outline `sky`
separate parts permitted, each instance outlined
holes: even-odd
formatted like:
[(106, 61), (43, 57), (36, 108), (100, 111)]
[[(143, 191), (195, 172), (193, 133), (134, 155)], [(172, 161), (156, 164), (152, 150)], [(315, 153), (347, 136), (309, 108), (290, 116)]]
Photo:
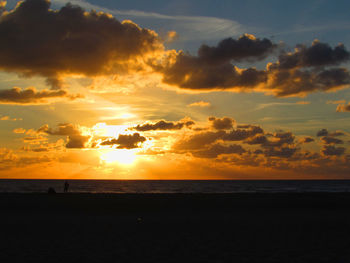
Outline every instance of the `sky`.
[(38, 0), (12, 1), (0, 1), (0, 178), (81, 179), (285, 179), (350, 179), (350, 33), (349, 1), (312, 1), (202, 0), (180, 1), (128, 1)]

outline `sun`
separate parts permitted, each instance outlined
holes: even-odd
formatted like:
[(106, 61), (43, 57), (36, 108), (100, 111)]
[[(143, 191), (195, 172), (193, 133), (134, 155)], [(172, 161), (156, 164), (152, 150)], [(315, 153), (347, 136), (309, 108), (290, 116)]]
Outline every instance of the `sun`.
[(109, 149), (103, 151), (100, 156), (101, 161), (102, 161), (107, 164), (120, 163), (118, 164), (127, 165), (131, 165), (135, 163), (137, 157), (136, 152), (135, 150), (131, 149)]

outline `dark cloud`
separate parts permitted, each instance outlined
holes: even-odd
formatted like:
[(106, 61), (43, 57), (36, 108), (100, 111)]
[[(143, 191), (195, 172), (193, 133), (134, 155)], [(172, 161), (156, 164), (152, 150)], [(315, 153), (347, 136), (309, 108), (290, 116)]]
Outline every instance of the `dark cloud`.
[(318, 137), (323, 136), (327, 136), (328, 134), (328, 130), (326, 129), (321, 129), (321, 130), (317, 132), (317, 135)]
[(243, 35), (237, 40), (230, 38), (222, 40), (216, 47), (210, 47), (206, 45), (202, 45), (198, 51), (198, 55), (194, 56), (183, 52), (179, 52), (174, 59), (176, 61), (163, 65), (154, 65), (154, 69), (163, 74), (163, 82), (183, 88), (190, 89), (227, 89), (243, 87), (253, 87), (267, 80), (266, 72), (254, 68), (240, 69), (231, 64), (232, 61), (248, 61), (259, 60), (265, 57), (273, 51), (276, 47), (269, 39), (260, 39), (250, 35)]
[(57, 129), (53, 129), (48, 126), (47, 124), (40, 127), (37, 131), (37, 133), (44, 133), (49, 135), (60, 136), (67, 136), (67, 141), (66, 148), (86, 148), (87, 144), (90, 140), (91, 136), (87, 135), (83, 135), (79, 126), (69, 123), (61, 123), (63, 124), (58, 124), (58, 125)]
[(273, 140), (270, 140), (266, 143), (263, 145), (269, 147), (269, 146), (278, 147), (282, 146), (285, 144), (293, 144), (294, 142), (295, 137), (292, 132), (278, 132), (273, 135)]
[(59, 135), (64, 136), (75, 135), (79, 135), (81, 132), (78, 126), (75, 125), (70, 123), (60, 123), (62, 124), (58, 124), (58, 126), (56, 130), (54, 130), (47, 125), (48, 124), (44, 125), (37, 130), (38, 133), (42, 133), (42, 132), (46, 133), (50, 135)]
[(315, 141), (312, 137), (305, 137), (303, 138), (302, 138), (298, 141), (301, 143), (309, 143)]
[[(280, 97), (295, 96), (303, 96), (308, 93), (318, 91), (325, 91), (338, 89), (350, 84), (350, 72), (345, 68), (336, 66), (349, 60), (350, 54), (342, 44), (333, 48), (327, 44), (316, 41), (309, 47), (305, 45), (298, 44), (294, 52), (283, 51), (278, 58), (277, 62), (268, 64), (266, 70), (259, 70), (253, 67), (249, 67), (245, 69), (240, 69), (231, 63), (240, 60), (250, 61), (262, 58), (258, 54), (268, 55), (277, 46), (267, 39), (261, 40), (244, 36), (237, 40), (227, 39), (219, 43), (217, 47), (210, 47), (203, 45), (195, 56), (182, 52), (178, 53), (169, 60), (170, 62), (160, 66), (154, 66), (155, 69), (163, 74), (163, 82), (186, 89), (209, 90), (260, 91)], [(242, 48), (238, 43), (242, 42), (250, 42)], [(237, 55), (236, 50), (241, 56)]]
[(209, 121), (213, 122), (212, 123), (213, 128), (217, 129), (218, 130), (229, 130), (233, 128), (233, 123), (234, 125), (235, 120), (229, 117), (218, 118), (214, 117), (209, 117)]
[(14, 10), (4, 13), (0, 18), (0, 69), (19, 73), (26, 76), (39, 75), (47, 78), (47, 82), (55, 88), (60, 87), (60, 76), (67, 74), (82, 74), (91, 76), (120, 73), (128, 70), (133, 62), (135, 63), (138, 58), (163, 48), (158, 37), (153, 31), (141, 28), (130, 21), (120, 22), (108, 14), (94, 11), (86, 12), (80, 7), (69, 4), (56, 11), (50, 9), (50, 2), (46, 0), (26, 0), (18, 5)]
[(113, 145), (118, 145), (117, 148), (122, 149), (130, 149), (137, 148), (141, 147), (139, 145), (147, 140), (146, 139), (146, 138), (142, 136), (138, 133), (135, 133), (131, 135), (124, 135), (120, 134), (118, 138), (119, 139), (112, 139), (104, 141), (99, 145), (103, 145), (102, 146), (108, 145), (112, 146)]
[(239, 141), (247, 139), (247, 138), (255, 136), (257, 134), (263, 134), (264, 132), (262, 128), (258, 126), (250, 125), (245, 127), (248, 127), (246, 128), (238, 128), (227, 133), (225, 133), (225, 135), (221, 138), (225, 141)]
[(255, 145), (258, 144), (263, 145), (267, 143), (268, 141), (267, 137), (265, 135), (261, 134), (256, 134), (258, 135), (249, 138), (244, 142), (251, 145)]
[(325, 144), (342, 144), (344, 143), (343, 140), (339, 139), (329, 136), (325, 136), (321, 138), (322, 142)]
[(337, 112), (350, 112), (350, 103), (346, 104), (339, 104), (336, 109)]
[(208, 148), (203, 150), (197, 151), (192, 152), (192, 155), (196, 157), (205, 158), (215, 158), (220, 155), (223, 154), (242, 154), (246, 152), (246, 150), (240, 145), (235, 145), (237, 144), (231, 145), (225, 145), (219, 144), (215, 144), (213, 145), (212, 145)]
[(199, 48), (198, 53), (198, 59), (204, 63), (211, 64), (223, 64), (232, 61), (241, 61), (248, 60), (255, 61), (263, 59), (273, 51), (278, 45), (273, 44), (270, 40), (265, 38), (263, 39), (256, 38), (252, 35), (244, 34), (239, 39), (227, 38), (220, 41), (217, 46), (211, 46), (203, 45)]
[(327, 44), (315, 40), (309, 48), (306, 45), (298, 44), (294, 52), (282, 52), (276, 63), (270, 63), (267, 68), (269, 79), (267, 89), (270, 89), (277, 97), (294, 96), (303, 95), (311, 92), (333, 90), (344, 86), (350, 84), (350, 76), (349, 71), (345, 68), (325, 68), (325, 66), (333, 66), (338, 65), (349, 60), (350, 54), (346, 49), (342, 43), (333, 48)]
[(327, 156), (339, 156), (344, 154), (345, 150), (345, 148), (343, 147), (336, 147), (332, 145), (324, 145), (323, 150), (322, 148), (322, 153)]
[(134, 129), (138, 131), (142, 131), (159, 130), (178, 130), (183, 128), (184, 127), (188, 127), (195, 124), (194, 123), (194, 122), (189, 120), (189, 121), (180, 122), (174, 123), (176, 122), (169, 122), (162, 120), (150, 125), (149, 123), (141, 125), (139, 125), (133, 128)]
[(68, 141), (66, 145), (66, 148), (86, 148), (86, 145), (90, 138), (90, 136), (84, 136), (80, 134), (72, 134), (68, 136)]
[(267, 77), (266, 72), (262, 70), (258, 70), (254, 68), (250, 68), (241, 70), (235, 67), (229, 62), (222, 64), (207, 64), (202, 62), (199, 58), (180, 52), (176, 58), (176, 62), (170, 65), (155, 68), (163, 74), (163, 82), (171, 85), (175, 85), (181, 88), (197, 90), (228, 89), (244, 87), (252, 88), (257, 85), (266, 81)]
[(315, 40), (310, 47), (305, 46), (307, 45), (299, 44), (297, 45), (294, 52), (284, 52), (279, 56), (278, 63), (273, 65), (279, 69), (289, 69), (309, 67), (319, 67), (333, 65), (337, 65), (342, 63), (348, 61), (350, 57), (350, 53), (346, 49), (343, 44), (339, 44), (339, 45), (333, 48), (329, 44), (320, 42)]
[(0, 90), (0, 104), (23, 104), (21, 105), (30, 104), (34, 104), (47, 103), (48, 99), (63, 98), (67, 98), (72, 100), (84, 97), (78, 94), (76, 95), (70, 95), (67, 91), (63, 90), (42, 90), (38, 91), (34, 88), (21, 89), (17, 87), (10, 89)]
[(210, 131), (206, 132), (197, 133), (187, 138), (182, 139), (176, 142), (173, 147), (174, 149), (182, 151), (191, 150), (201, 149), (210, 144), (213, 143), (219, 139), (220, 139), (227, 133), (223, 131), (212, 132)]
[(297, 148), (293, 147), (289, 147), (285, 146), (287, 147), (276, 148), (278, 147), (271, 147), (267, 148), (264, 152), (265, 156), (274, 157), (288, 158), (292, 156), (297, 150)]
[(337, 137), (335, 136), (341, 136), (345, 135), (344, 132), (338, 131), (334, 131), (336, 132), (329, 133), (329, 136)]
[(303, 96), (308, 93), (318, 91), (325, 91), (338, 89), (350, 84), (350, 74), (348, 70), (344, 68), (340, 68), (324, 69), (320, 70), (318, 69), (308, 70), (310, 69), (302, 70), (297, 69), (289, 70), (278, 70), (269, 68), (268, 72), (269, 78), (268, 84), (266, 88), (271, 91), (274, 95), (278, 97), (299, 96)]

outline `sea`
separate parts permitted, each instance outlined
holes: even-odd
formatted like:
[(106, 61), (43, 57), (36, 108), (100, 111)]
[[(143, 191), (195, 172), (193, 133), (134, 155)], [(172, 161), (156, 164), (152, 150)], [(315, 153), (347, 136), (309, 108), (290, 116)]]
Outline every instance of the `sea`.
[[(68, 180), (69, 186), (68, 192), (75, 193), (170, 193), (294, 193), (317, 192), (350, 192), (350, 180)], [(65, 180), (29, 180), (0, 179), (0, 193), (47, 193), (49, 188), (53, 188), (58, 193), (63, 192)]]

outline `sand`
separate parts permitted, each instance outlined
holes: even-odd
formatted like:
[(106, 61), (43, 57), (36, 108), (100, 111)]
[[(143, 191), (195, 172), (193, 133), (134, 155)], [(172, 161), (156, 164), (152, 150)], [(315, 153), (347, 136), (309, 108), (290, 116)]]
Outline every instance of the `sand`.
[(1, 231), (0, 262), (181, 262), (350, 262), (350, 193), (279, 194), (71, 194), (0, 194)]

